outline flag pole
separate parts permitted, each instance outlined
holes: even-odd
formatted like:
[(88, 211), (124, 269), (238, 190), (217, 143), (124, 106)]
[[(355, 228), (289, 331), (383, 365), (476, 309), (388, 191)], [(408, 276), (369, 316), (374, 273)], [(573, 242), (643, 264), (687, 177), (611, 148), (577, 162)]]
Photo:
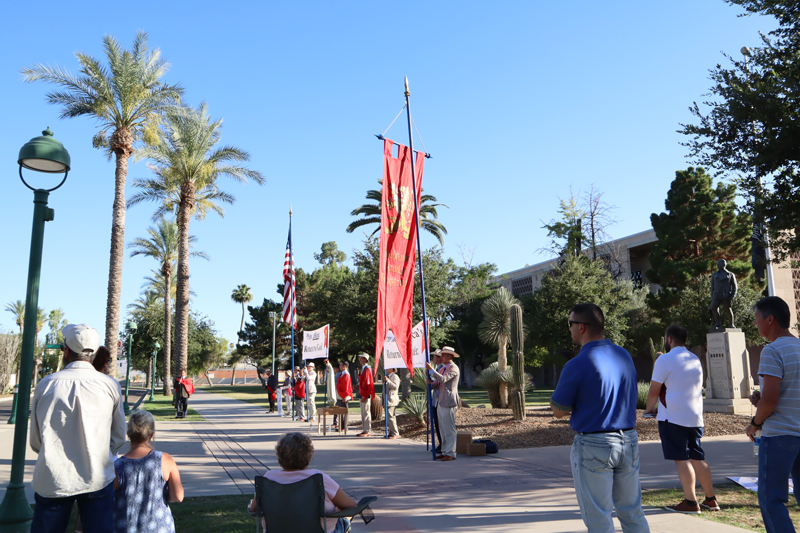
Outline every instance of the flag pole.
[[(294, 375), (295, 369), (295, 341), (294, 337), (296, 318), (296, 295), (294, 290), (292, 290), (293, 307), (292, 314), (290, 318), (291, 322), (290, 326), (291, 332), (291, 356), (292, 364), (290, 372), (290, 383), (294, 389), (295, 379)], [(292, 208), (290, 204), (289, 248), (290, 266), (292, 274), (292, 284), (294, 282), (293, 246), (291, 237), (292, 229)], [(292, 400), (292, 420), (295, 421), (295, 399), (293, 393)]]
[[(420, 233), (418, 195), (416, 188), (416, 184), (415, 155), (413, 145), (412, 122), (410, 108), (410, 94), (408, 86), (408, 80), (406, 76), (404, 80), (405, 86), (405, 94), (409, 139), (409, 146), (411, 162), (412, 182), (415, 213), (415, 222), (417, 237), (417, 250), (420, 279), (420, 283), (423, 317), (423, 323), (425, 342), (425, 356), (426, 362), (430, 361), (429, 352), (430, 354), (429, 344), (427, 315), (425, 299), (425, 292), (422, 251), (421, 246)], [(430, 423), (431, 411), (431, 388), (428, 384), (427, 390), (428, 418)], [(436, 457), (435, 447), (432, 446), (432, 457), (434, 461)]]
[(387, 439), (389, 438), (388, 429), (388, 396), (387, 387), (388, 375), (387, 370), (385, 366), (385, 359), (384, 362), (384, 369), (383, 392), (384, 406), (385, 414), (384, 412), (385, 420), (385, 438)]

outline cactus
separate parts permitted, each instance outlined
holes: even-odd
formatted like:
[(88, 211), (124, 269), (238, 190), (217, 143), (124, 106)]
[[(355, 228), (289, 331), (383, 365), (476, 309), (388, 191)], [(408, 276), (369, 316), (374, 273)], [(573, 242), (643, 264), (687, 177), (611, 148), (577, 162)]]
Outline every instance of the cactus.
[(649, 346), (651, 358), (654, 363), (660, 354), (665, 352), (665, 340), (662, 336), (658, 350), (656, 348), (652, 339), (652, 338), (648, 339), (649, 341)]
[(509, 396), (509, 403), (511, 404), (513, 415), (515, 420), (525, 420), (526, 416), (525, 403), (525, 394), (526, 376), (524, 370), (524, 329), (522, 319), (522, 310), (519, 304), (513, 304), (510, 310), (510, 317), (511, 333), (510, 338), (512, 350), (512, 365), (513, 385), (514, 389)]

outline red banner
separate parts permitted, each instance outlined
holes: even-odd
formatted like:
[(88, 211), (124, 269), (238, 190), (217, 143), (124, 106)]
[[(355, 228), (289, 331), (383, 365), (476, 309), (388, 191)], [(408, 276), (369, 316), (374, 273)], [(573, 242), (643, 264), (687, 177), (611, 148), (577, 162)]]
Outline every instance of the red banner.
[[(387, 331), (392, 330), (399, 350), (409, 370), (413, 372), (412, 361), (412, 318), (417, 235), (413, 194), (411, 164), (411, 152), (408, 147), (398, 144), (398, 158), (392, 157), (393, 141), (386, 139), (384, 143), (384, 165), (382, 187), (380, 257), (378, 303), (376, 338), (375, 373), (377, 370)], [(418, 202), (421, 189), (424, 157), (416, 157), (416, 189)]]

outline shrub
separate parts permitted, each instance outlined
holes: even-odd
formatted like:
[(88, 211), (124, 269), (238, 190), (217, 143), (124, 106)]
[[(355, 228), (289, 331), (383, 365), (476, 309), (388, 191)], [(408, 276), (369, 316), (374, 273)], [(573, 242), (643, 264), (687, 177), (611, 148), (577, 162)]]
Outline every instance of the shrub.
[(648, 396), (650, 387), (650, 382), (638, 382), (637, 407), (637, 409), (646, 409)]

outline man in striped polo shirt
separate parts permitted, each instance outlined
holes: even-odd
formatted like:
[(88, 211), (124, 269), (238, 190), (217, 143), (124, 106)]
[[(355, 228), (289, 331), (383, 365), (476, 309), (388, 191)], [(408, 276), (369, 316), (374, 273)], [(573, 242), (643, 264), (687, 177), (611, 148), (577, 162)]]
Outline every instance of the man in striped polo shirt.
[[(771, 342), (763, 348), (758, 372), (761, 391), (754, 392), (750, 400), (758, 408), (745, 432), (752, 439), (757, 430), (762, 430), (759, 457), (758, 498), (767, 533), (783, 533), (796, 531), (785, 505), (788, 501), (788, 479), (792, 476), (796, 492), (800, 479), (800, 339), (790, 334), (790, 312), (787, 303), (778, 297), (765, 297), (754, 305), (755, 321), (759, 334)], [(795, 499), (800, 499), (795, 491)]]

